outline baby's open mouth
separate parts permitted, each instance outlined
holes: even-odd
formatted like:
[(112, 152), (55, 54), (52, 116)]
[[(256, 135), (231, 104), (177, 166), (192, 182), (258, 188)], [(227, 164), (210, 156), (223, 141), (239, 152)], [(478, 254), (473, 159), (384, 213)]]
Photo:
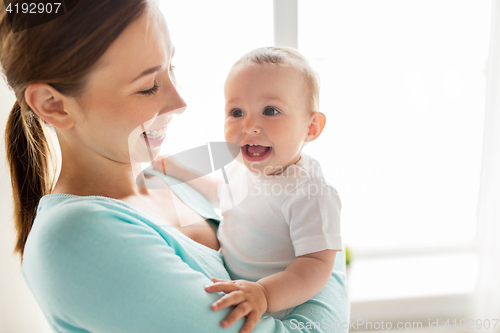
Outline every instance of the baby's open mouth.
[(253, 161), (261, 161), (267, 158), (272, 149), (272, 147), (257, 145), (252, 145), (248, 144), (243, 146), (242, 147), (243, 156), (248, 160)]
[(271, 149), (271, 147), (256, 145), (245, 145), (244, 147), (247, 151), (247, 153), (251, 156), (255, 156), (255, 157), (264, 155), (265, 154)]

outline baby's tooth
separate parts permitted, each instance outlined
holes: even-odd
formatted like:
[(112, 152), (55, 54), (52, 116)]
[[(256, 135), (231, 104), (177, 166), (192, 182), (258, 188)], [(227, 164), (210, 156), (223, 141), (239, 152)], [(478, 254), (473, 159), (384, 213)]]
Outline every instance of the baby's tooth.
[(161, 128), (158, 132), (158, 136), (161, 136), (163, 134), (163, 130)]
[(153, 132), (152, 130), (152, 135), (155, 136), (157, 135), (157, 131), (155, 129)]
[(148, 136), (151, 132), (150, 131), (146, 131), (146, 133)]

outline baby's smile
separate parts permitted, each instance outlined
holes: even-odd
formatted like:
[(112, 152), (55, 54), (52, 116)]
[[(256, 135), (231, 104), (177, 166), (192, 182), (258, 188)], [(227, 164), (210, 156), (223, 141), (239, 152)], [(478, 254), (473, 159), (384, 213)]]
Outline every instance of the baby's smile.
[(269, 157), (271, 153), (272, 149), (272, 147), (253, 144), (248, 144), (243, 146), (242, 145), (241, 149), (243, 156), (247, 161), (252, 162), (258, 162), (263, 161)]

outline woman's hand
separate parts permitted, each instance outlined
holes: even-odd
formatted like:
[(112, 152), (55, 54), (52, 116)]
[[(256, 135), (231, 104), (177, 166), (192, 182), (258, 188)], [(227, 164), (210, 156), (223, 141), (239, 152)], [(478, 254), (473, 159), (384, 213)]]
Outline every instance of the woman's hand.
[(242, 317), (246, 316), (247, 320), (240, 333), (249, 333), (254, 327), (260, 318), (267, 310), (267, 301), (266, 292), (263, 286), (256, 282), (252, 282), (244, 280), (234, 280), (236, 281), (212, 278), (214, 284), (206, 286), (205, 289), (208, 292), (223, 292), (227, 294), (211, 305), (212, 310), (217, 311), (233, 305), (237, 307), (222, 321), (221, 325), (226, 328), (230, 326)]

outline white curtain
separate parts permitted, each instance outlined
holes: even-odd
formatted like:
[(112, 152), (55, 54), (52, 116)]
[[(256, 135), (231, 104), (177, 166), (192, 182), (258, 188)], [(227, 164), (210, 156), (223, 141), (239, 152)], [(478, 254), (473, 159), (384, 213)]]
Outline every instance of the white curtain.
[[(493, 0), (491, 42), (487, 71), (488, 75), (483, 159), (481, 175), (481, 184), (478, 211), (478, 235), (480, 259), (480, 268), (478, 278), (477, 290), (473, 304), (474, 308), (471, 312), (475, 321), (474, 328), (482, 324), (481, 332), (500, 332), (500, 321), (494, 321), (494, 319), (500, 320), (500, 4), (499, 0)], [(466, 262), (463, 269), (467, 269)], [(496, 322), (496, 329), (492, 328)], [(486, 328), (485, 324), (491, 326)]]

